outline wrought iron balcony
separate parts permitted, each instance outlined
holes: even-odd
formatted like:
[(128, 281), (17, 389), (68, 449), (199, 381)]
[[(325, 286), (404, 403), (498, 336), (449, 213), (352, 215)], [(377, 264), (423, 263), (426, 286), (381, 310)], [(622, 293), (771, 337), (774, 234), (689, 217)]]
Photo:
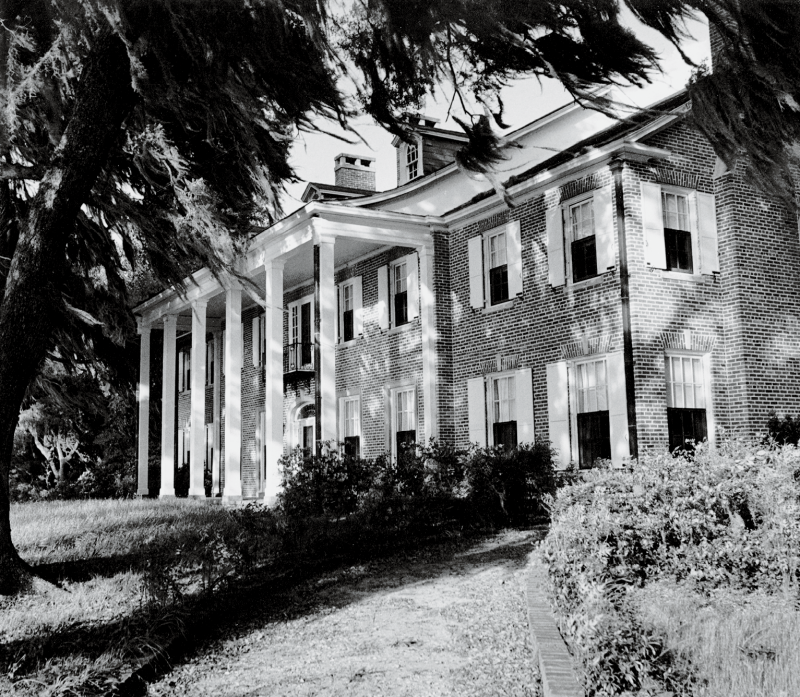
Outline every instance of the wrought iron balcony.
[(314, 344), (310, 342), (296, 342), (284, 346), (284, 378), (294, 377), (299, 378), (314, 376)]

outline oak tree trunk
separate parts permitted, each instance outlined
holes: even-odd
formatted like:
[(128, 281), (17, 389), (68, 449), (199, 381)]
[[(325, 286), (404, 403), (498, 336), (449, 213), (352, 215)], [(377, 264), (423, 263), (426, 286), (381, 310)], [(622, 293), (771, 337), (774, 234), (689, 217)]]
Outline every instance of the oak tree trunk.
[(110, 151), (122, 135), (121, 126), (134, 105), (135, 96), (132, 87), (126, 49), (117, 36), (110, 35), (99, 39), (87, 61), (78, 84), (74, 109), (66, 130), (35, 196), (26, 220), (22, 221), (0, 308), (0, 595), (22, 592), (32, 583), (32, 570), (19, 556), (12, 542), (10, 520), (9, 475), (14, 433), (25, 390), (39, 369), (52, 342), (52, 326), (64, 306), (61, 294), (66, 243), (81, 205), (86, 199)]

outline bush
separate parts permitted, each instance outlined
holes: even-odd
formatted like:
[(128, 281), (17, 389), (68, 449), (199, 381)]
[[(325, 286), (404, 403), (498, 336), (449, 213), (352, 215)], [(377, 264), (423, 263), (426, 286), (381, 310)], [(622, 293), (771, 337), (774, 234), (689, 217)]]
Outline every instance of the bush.
[(336, 451), (329, 451), (321, 456), (308, 455), (298, 448), (281, 458), (282, 490), (279, 496), (280, 507), (289, 518), (300, 518), (318, 516), (340, 517), (357, 511), (360, 503), (375, 486), (380, 473), (371, 461), (356, 457), (345, 456)]
[[(673, 662), (663, 662), (658, 639), (633, 622), (627, 611), (627, 590), (664, 579), (681, 584), (690, 592), (705, 594), (719, 588), (776, 592), (798, 588), (800, 561), (800, 487), (794, 475), (800, 464), (800, 452), (792, 445), (760, 449), (733, 441), (714, 451), (701, 444), (692, 456), (645, 456), (628, 471), (603, 469), (586, 472), (584, 482), (563, 488), (552, 504), (553, 524), (541, 550), (554, 588), (554, 599), (561, 626), (591, 674), (592, 695), (620, 694), (619, 661), (647, 661), (644, 670), (631, 672), (635, 679), (625, 689), (659, 678), (662, 687), (684, 694), (691, 686), (685, 670)], [(634, 627), (641, 646), (656, 646), (651, 654), (642, 655), (640, 647), (615, 638), (623, 627)]]
[(550, 443), (539, 438), (532, 444), (524, 444), (513, 450), (508, 451), (498, 448), (473, 449), (465, 464), (468, 493), (473, 509), (490, 524), (506, 524), (519, 525), (531, 517), (546, 517), (547, 511), (544, 505), (544, 498), (555, 493), (555, 477), (553, 467), (553, 455)]
[(767, 444), (771, 441), (780, 444), (791, 444), (796, 446), (800, 440), (800, 417), (794, 418), (790, 415), (780, 417), (774, 412), (770, 414), (767, 425), (768, 429), (768, 434), (763, 443)]
[(404, 448), (396, 459), (384, 454), (374, 460), (346, 457), (334, 451), (320, 457), (305, 455), (298, 449), (281, 459), (283, 490), (279, 497), (281, 508), (289, 518), (316, 516), (340, 517), (360, 512), (369, 513), (372, 518), (396, 525), (404, 520), (406, 524), (437, 525), (448, 519), (469, 520), (491, 525), (525, 523), (531, 515), (540, 517), (548, 515), (542, 500), (556, 490), (550, 445), (541, 439), (508, 452), (494, 448), (465, 451), (431, 440), (426, 446), (415, 445)]

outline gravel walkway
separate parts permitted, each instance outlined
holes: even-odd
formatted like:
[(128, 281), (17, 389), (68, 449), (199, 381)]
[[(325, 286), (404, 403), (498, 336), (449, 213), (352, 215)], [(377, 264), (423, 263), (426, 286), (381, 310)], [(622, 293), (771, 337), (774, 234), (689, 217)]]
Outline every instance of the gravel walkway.
[(149, 696), (193, 695), (239, 697), (260, 695), (302, 697), (316, 695), (440, 697), (453, 696), (534, 696), (541, 692), (527, 625), (524, 589), (526, 558), (540, 532), (506, 531), (475, 544), (451, 543), (358, 566), (305, 583), (294, 589), (266, 599), (247, 614), (247, 618), (226, 630), (227, 636), (205, 646), (201, 652), (149, 687)]

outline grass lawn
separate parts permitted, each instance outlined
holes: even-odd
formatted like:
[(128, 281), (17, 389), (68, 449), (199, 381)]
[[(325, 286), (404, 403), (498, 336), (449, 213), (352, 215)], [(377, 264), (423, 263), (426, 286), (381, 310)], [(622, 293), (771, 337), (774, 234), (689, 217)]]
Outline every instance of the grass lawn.
[[(469, 542), (457, 536), (443, 544), (428, 546), (418, 559), (410, 546), (393, 562), (371, 561), (366, 555), (354, 571), (318, 571), (302, 574), (300, 581), (284, 581), (281, 593), (265, 592), (260, 584), (281, 576), (307, 546), (304, 537), (284, 534), (269, 514), (180, 500), (176, 501), (82, 501), (23, 504), (12, 506), (12, 532), (21, 556), (45, 576), (61, 583), (35, 595), (0, 601), (0, 694), (43, 695), (105, 694), (132, 671), (162, 651), (172, 637), (185, 633), (192, 643), (220, 633), (228, 637), (242, 617), (254, 619), (253, 608), (268, 594), (271, 604), (260, 617), (275, 649), (291, 654), (299, 644), (291, 643), (303, 634), (284, 633), (279, 618), (296, 617), (301, 628), (315, 610), (302, 619), (310, 601), (331, 612), (341, 604), (363, 608), (357, 599), (382, 598), (397, 588), (447, 575), (447, 555), (468, 554)], [(509, 559), (498, 561), (497, 577), (480, 587), (462, 583), (463, 593), (471, 594), (475, 644), (466, 634), (459, 639), (458, 665), (467, 684), (520, 684), (524, 674), (525, 691), (513, 690), (507, 694), (533, 694), (524, 610), (520, 610), (520, 587), (511, 577), (519, 571), (530, 542), (512, 546)], [(493, 556), (479, 555), (457, 564), (472, 570), (467, 577), (479, 579), (482, 562), (489, 570)], [(455, 603), (448, 611), (447, 627), (457, 627), (463, 603)], [(437, 652), (437, 644), (414, 648), (414, 637), (402, 635), (395, 649), (407, 640), (409, 650)], [(356, 636), (331, 624), (325, 639), (333, 645), (342, 636)], [(482, 654), (480, 637), (495, 636), (496, 651)], [(413, 621), (428, 626), (439, 610), (429, 608)], [(463, 688), (456, 694), (492, 694)], [(303, 664), (295, 664), (296, 675), (303, 677)], [(207, 623), (196, 619), (204, 613), (213, 619)], [(362, 643), (367, 648), (371, 640), (365, 632)], [(488, 587), (499, 589), (499, 595), (487, 592)], [(318, 544), (312, 554), (323, 555)], [(358, 681), (361, 666), (353, 668)]]
[(196, 540), (226, 531), (233, 535), (236, 521), (229, 510), (192, 501), (111, 501), (44, 502), (14, 505), (11, 510), (12, 537), (22, 557), (47, 577), (61, 582), (61, 589), (55, 586), (42, 593), (0, 602), (0, 659), (2, 663), (0, 693), (13, 687), (21, 693), (68, 694), (70, 687), (94, 681), (99, 693), (125, 671), (158, 652), (168, 636), (181, 627), (183, 602), (195, 597), (202, 588), (202, 571), (188, 565), (165, 575), (153, 562), (166, 551), (174, 552), (182, 548), (196, 549)]
[(667, 648), (690, 659), (703, 690), (704, 697), (789, 697), (800, 694), (800, 616), (796, 604), (796, 594), (770, 596), (766, 594), (720, 591), (707, 596), (694, 593), (673, 583), (664, 581), (651, 584), (632, 595), (644, 620), (664, 637)]

